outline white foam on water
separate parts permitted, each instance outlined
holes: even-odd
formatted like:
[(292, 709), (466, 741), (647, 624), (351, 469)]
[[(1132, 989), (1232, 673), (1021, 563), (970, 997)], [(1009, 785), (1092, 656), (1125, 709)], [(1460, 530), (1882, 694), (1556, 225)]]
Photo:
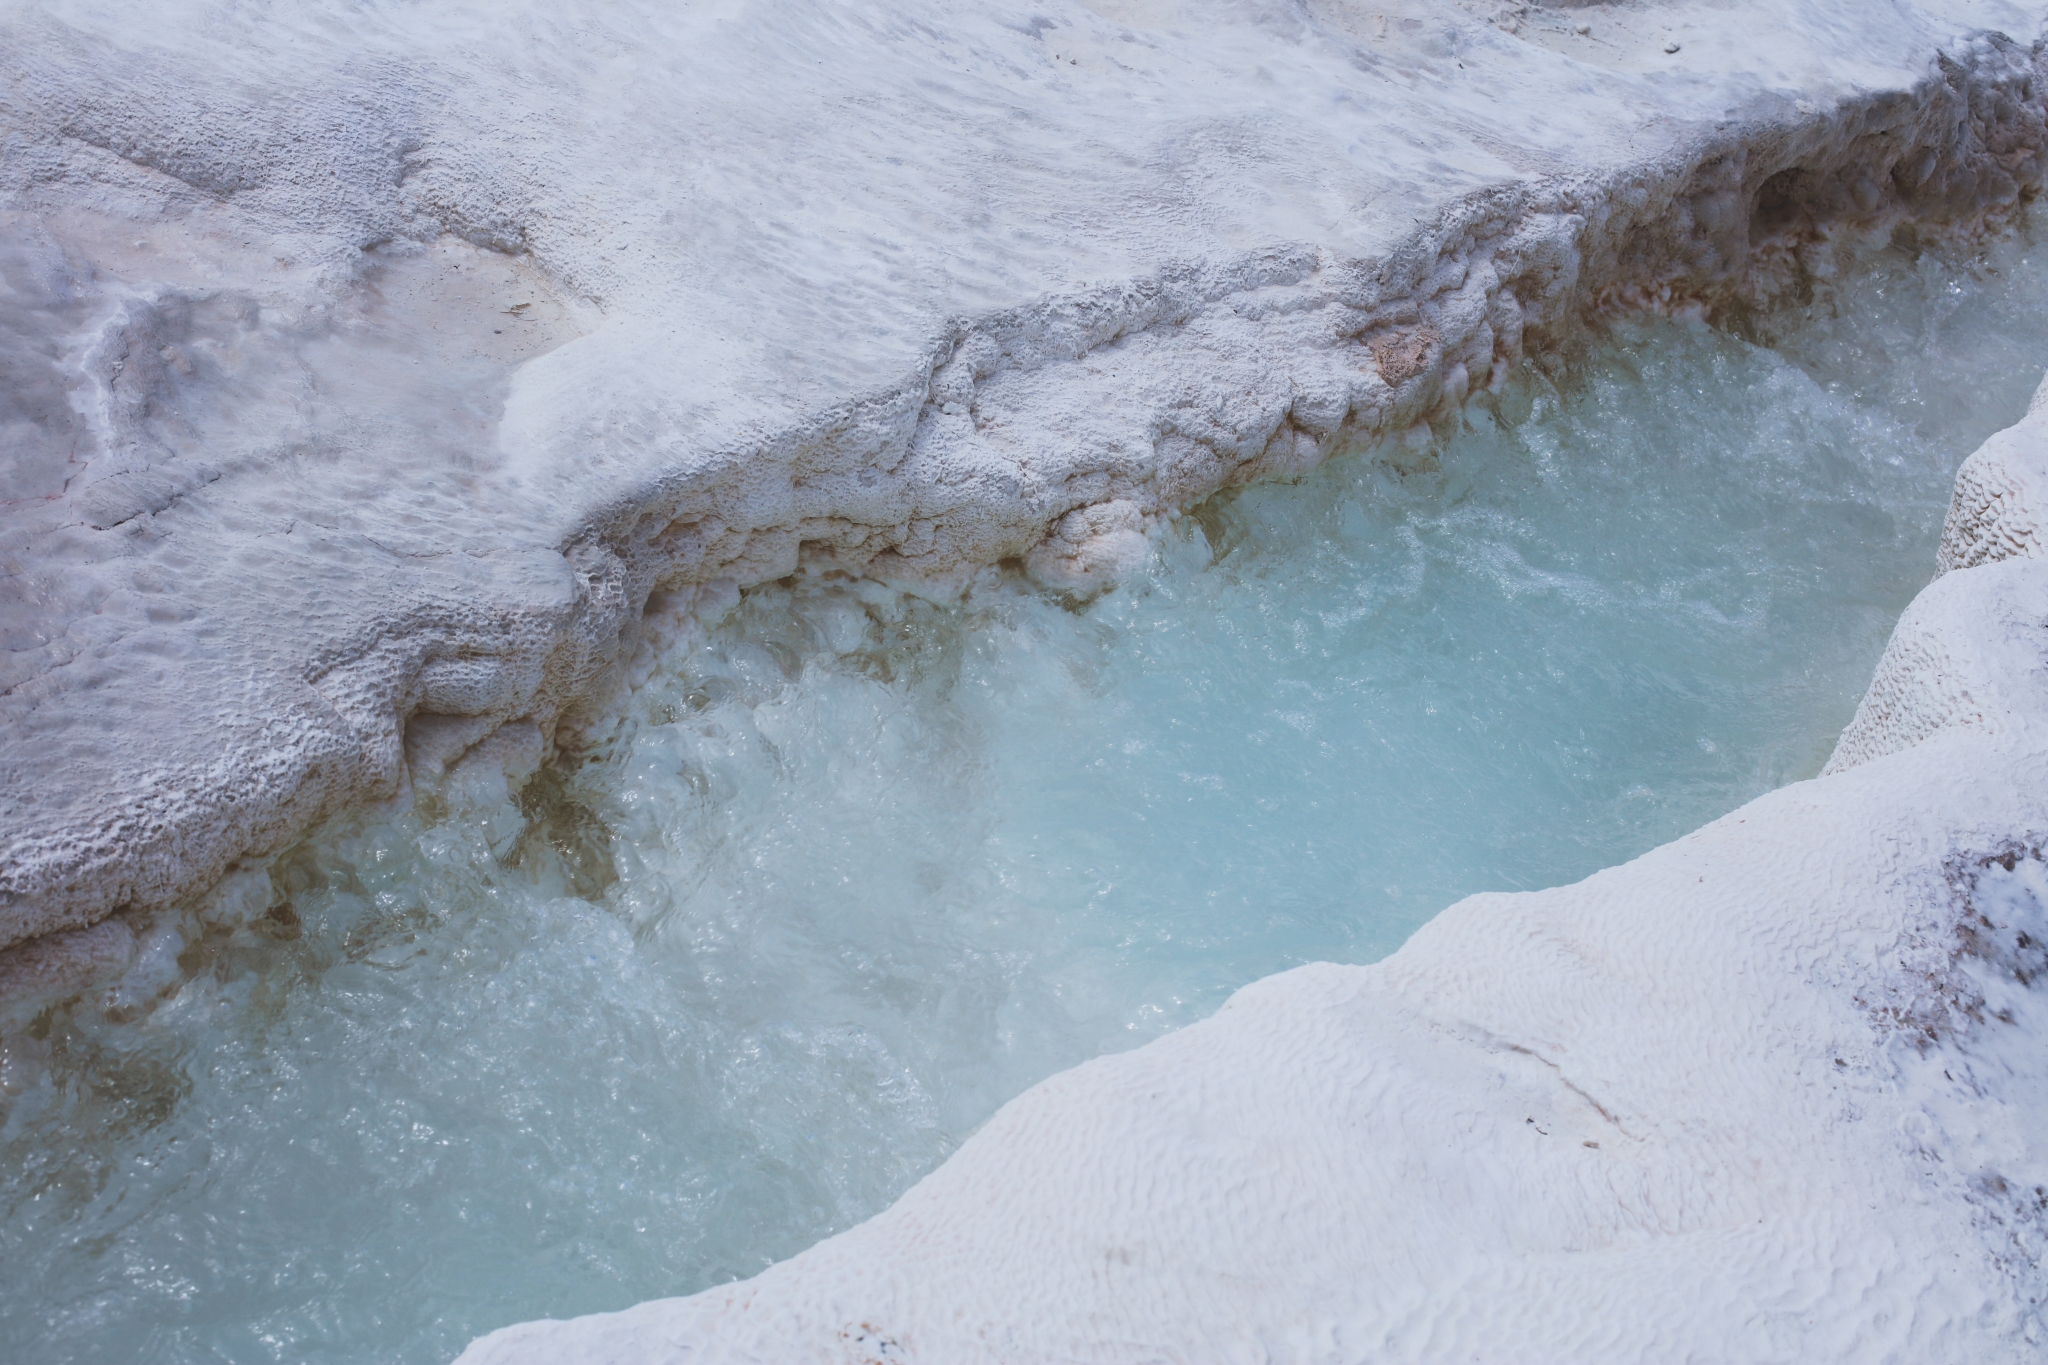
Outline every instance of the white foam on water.
[(519, 1319), (591, 1312), (747, 1275), (883, 1208), (1008, 1098), (1050, 1073), (1205, 1016), (1243, 983), (1307, 960), (1373, 961), (1443, 906), (1472, 891), (1558, 885), (1631, 857), (1823, 764), (1903, 606), (1927, 577), (1956, 462), (2022, 411), (2048, 353), (2037, 253), (2011, 239), (1974, 267), (1896, 252), (1804, 314), (1764, 319), (1774, 350), (1678, 321), (1626, 325), (1558, 390), (1533, 373), (1424, 449), (1339, 459), (1297, 485), (1253, 487), (1212, 503), (1161, 538), (1150, 570), (1085, 607), (986, 572), (962, 602), (937, 605), (840, 578), (805, 577), (758, 589), (673, 648), (581, 767), (546, 772), (516, 801), (371, 815), (325, 833), (276, 868), (276, 886), (218, 897), (209, 919), (165, 917), (123, 989), (0, 1024), (1, 1354), (33, 1360), (441, 1360), (479, 1332)]

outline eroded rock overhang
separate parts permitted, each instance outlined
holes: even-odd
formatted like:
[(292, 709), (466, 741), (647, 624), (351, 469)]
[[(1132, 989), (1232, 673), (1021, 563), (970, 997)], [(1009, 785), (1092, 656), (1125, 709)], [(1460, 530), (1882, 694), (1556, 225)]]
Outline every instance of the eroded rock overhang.
[(437, 783), (467, 762), (521, 774), (611, 701), (681, 618), (810, 562), (943, 594), (980, 566), (1014, 560), (1055, 590), (1091, 593), (1128, 566), (1149, 526), (1233, 483), (1296, 473), (1341, 448), (1422, 437), (1472, 392), (1555, 356), (1604, 311), (1755, 306), (1830, 271), (1844, 242), (1994, 225), (2040, 186), (2047, 100), (2034, 6), (1973, 4), (1543, 7), (1415, 4), (998, 6), (648, 6), (332, 15), (306, 4), (251, 25), (224, 7), (17, 6), (6, 15), (7, 354), (6, 673), (0, 677), (0, 945), (179, 902), (281, 849), (339, 810)]

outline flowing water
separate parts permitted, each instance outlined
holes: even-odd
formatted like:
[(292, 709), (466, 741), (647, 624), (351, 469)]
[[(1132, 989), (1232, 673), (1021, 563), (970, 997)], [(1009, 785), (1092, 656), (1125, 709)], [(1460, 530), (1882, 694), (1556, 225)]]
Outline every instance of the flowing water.
[(455, 814), (379, 813), (331, 830), (276, 867), (279, 906), (245, 922), (167, 918), (151, 951), (177, 964), (167, 1000), (97, 994), (0, 1024), (0, 1356), (28, 1362), (437, 1362), (494, 1325), (624, 1306), (748, 1274), (884, 1207), (1006, 1100), (1049, 1073), (1204, 1016), (1244, 982), (1310, 960), (1373, 961), (1465, 893), (1562, 884), (1631, 857), (1823, 764), (1903, 606), (1927, 579), (1955, 465), (1987, 433), (2018, 418), (2048, 356), (2045, 264), (2018, 238), (1969, 267), (1892, 251), (1828, 303), (1768, 320), (1771, 348), (1677, 321), (1625, 326), (1556, 389), (1533, 373), (1420, 455), (1340, 459), (1306, 480), (1222, 497), (1162, 536), (1151, 572), (1083, 608), (988, 573), (961, 604), (934, 605), (858, 583), (805, 578), (757, 590), (673, 651), (581, 766), (544, 772), (516, 801)]

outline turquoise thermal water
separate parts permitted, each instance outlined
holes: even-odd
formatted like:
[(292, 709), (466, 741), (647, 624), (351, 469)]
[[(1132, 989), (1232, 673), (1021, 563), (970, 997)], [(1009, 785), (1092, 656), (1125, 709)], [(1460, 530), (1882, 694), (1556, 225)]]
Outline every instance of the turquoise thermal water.
[(1153, 571), (1083, 608), (990, 574), (955, 606), (814, 578), (763, 588), (671, 656), (581, 767), (545, 774), (516, 802), (439, 816), (385, 812), (330, 831), (276, 868), (287, 902), (242, 928), (187, 915), (158, 929), (176, 987), (165, 999), (96, 995), (0, 1023), (0, 1358), (41, 1362), (441, 1361), (494, 1325), (611, 1308), (748, 1274), (882, 1208), (1006, 1100), (1049, 1073), (1205, 1015), (1248, 980), (1312, 959), (1373, 960), (1464, 893), (1571, 882), (1819, 769), (1905, 603), (1926, 580), (1954, 466), (1983, 436), (2018, 417), (2048, 355), (2042, 269), (2016, 240), (1973, 269), (1891, 253), (1832, 305), (1772, 319), (1773, 349), (1679, 322), (1626, 327), (1557, 390), (1534, 376), (1402, 467), (1369, 455), (1216, 501), (1163, 537)]

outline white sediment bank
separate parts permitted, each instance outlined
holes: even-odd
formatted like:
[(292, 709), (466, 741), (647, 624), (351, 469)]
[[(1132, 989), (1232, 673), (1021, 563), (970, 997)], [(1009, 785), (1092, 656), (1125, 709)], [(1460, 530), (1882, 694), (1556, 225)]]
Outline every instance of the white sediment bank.
[[(57, 990), (127, 966), (137, 917), (216, 887), (344, 808), (469, 773), (520, 779), (612, 698), (699, 600), (822, 562), (935, 593), (1012, 558), (1052, 588), (1088, 593), (1127, 566), (1149, 524), (1234, 483), (1302, 470), (1338, 447), (1422, 434), (1474, 390), (1557, 353), (1601, 310), (1747, 307), (1798, 289), (1875, 233), (1977, 231), (2041, 185), (2048, 95), (2037, 4), (1511, 6), (1390, 5), (798, 6), (273, 13), (253, 25), (234, 7), (12, 6), (5, 14), (6, 361), (5, 674), (0, 676), (0, 946), (0, 990)], [(2035, 1359), (2040, 1349), (2048, 1097), (2032, 977), (2045, 939), (2042, 509), (2045, 426), (2022, 425), (1964, 468), (1939, 580), (1908, 614), (1830, 771), (1575, 888), (1462, 902), (1377, 966), (1306, 968), (1250, 986), (1207, 1023), (1054, 1078), (1018, 1099), (889, 1212), (744, 1284), (599, 1318), (511, 1327), (476, 1344), (468, 1361), (1354, 1359)]]

